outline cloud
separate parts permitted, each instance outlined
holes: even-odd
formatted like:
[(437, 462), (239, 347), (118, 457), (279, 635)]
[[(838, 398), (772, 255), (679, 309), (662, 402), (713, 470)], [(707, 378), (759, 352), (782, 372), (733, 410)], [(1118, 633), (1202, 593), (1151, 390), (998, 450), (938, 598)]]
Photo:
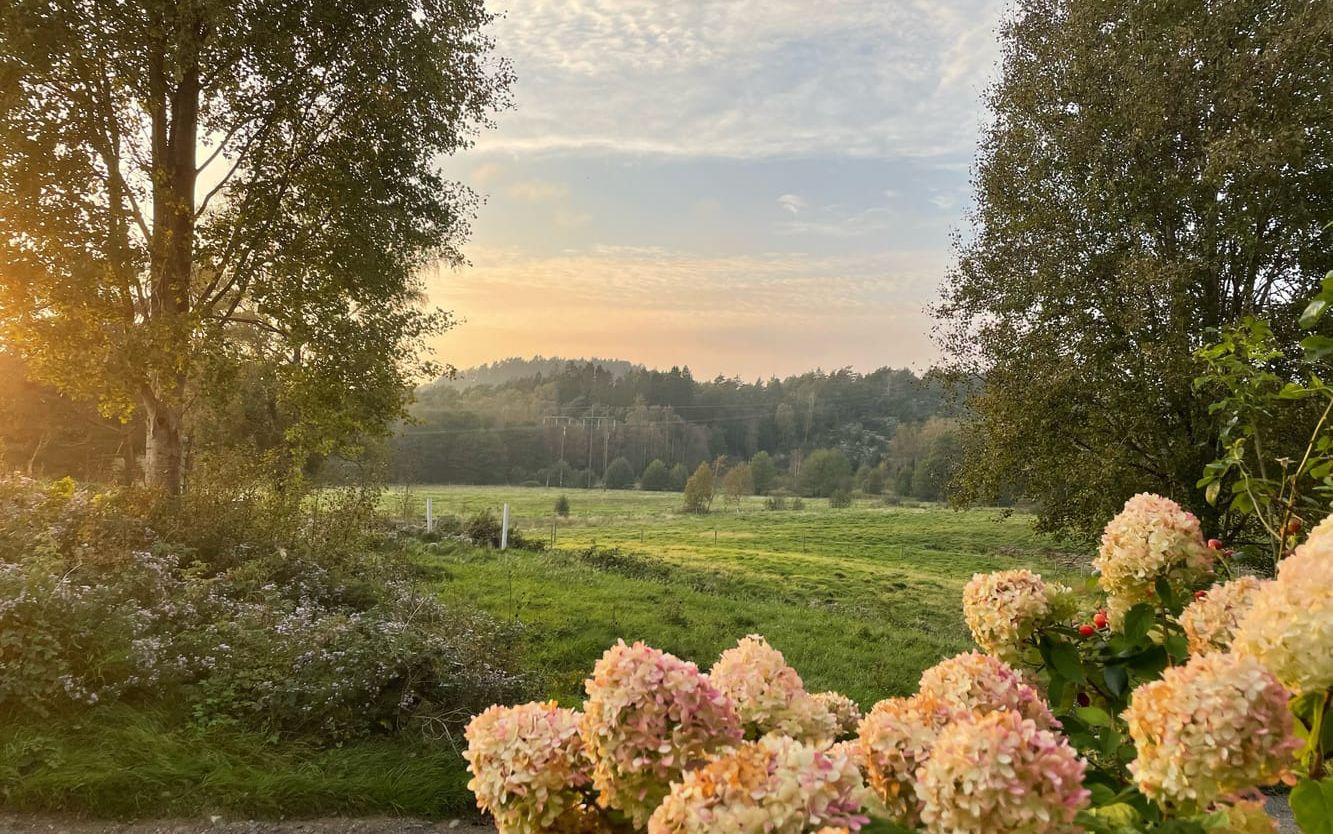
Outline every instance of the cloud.
[(526, 202), (537, 203), (557, 201), (568, 197), (569, 193), (568, 187), (560, 183), (533, 179), (520, 181), (510, 184), (506, 190), (511, 197)]
[(798, 195), (792, 194), (783, 194), (777, 198), (778, 204), (786, 211), (794, 215), (798, 214), (807, 206), (807, 202), (803, 198)]
[(504, 166), (494, 162), (484, 162), (473, 169), (471, 173), (471, 179), (476, 185), (484, 187), (490, 184), (501, 177), (505, 171)]
[(811, 3), (807, 0), (561, 0), (511, 0), (508, 12), (494, 25), (500, 53), (512, 58), (518, 78), (515, 110), (501, 115), (499, 132), (481, 137), (478, 149), (500, 153), (593, 153), (611, 150), (638, 154), (754, 158), (824, 155), (888, 158), (946, 158), (970, 154), (976, 139), (979, 97), (999, 53), (992, 33), (1004, 5), (998, 0), (841, 0), (835, 3)]

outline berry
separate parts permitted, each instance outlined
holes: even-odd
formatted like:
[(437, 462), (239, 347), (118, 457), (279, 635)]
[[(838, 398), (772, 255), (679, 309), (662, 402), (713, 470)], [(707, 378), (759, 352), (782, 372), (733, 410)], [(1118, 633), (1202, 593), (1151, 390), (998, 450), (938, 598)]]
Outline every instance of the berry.
[(1078, 630), (1080, 635), (1087, 637), (1091, 636), (1096, 632), (1092, 625), (1086, 624), (1082, 624)]
[(1077, 695), (1077, 703), (1081, 706), (1085, 707), (1091, 705), (1091, 698), (1084, 692), (1079, 692)]
[(1222, 547), (1222, 543), (1220, 540), (1213, 538), (1215, 539), (1209, 539), (1207, 543), (1207, 548), (1214, 550), (1220, 550)]
[(1198, 590), (1194, 592), (1194, 600), (1202, 599), (1207, 596), (1208, 591), (1204, 590)]
[(1098, 629), (1105, 628), (1108, 623), (1108, 618), (1106, 612), (1103, 610), (1099, 610), (1094, 617), (1093, 622)]

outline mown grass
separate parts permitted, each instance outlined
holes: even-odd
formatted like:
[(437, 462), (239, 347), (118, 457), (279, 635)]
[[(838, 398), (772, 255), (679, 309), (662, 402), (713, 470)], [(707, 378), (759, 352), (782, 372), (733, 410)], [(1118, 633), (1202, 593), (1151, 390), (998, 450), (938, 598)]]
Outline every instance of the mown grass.
[(761, 632), (783, 651), (812, 688), (840, 690), (867, 706), (880, 698), (914, 691), (921, 670), (971, 645), (961, 615), (960, 590), (972, 573), (1019, 566), (1033, 567), (1048, 576), (1071, 578), (1077, 558), (1032, 531), (1028, 517), (984, 510), (957, 512), (938, 507), (889, 507), (867, 500), (848, 510), (830, 510), (824, 500), (809, 500), (804, 511), (766, 511), (758, 498), (702, 516), (680, 515), (678, 494), (511, 488), (425, 487), (416, 494), (435, 497), (437, 513), (495, 507), (506, 500), (523, 535), (550, 539), (554, 496), (566, 493), (572, 504), (571, 518), (557, 520), (556, 547), (544, 555), (517, 551), (504, 554), (446, 544), (423, 547), (420, 559), (440, 569), (439, 592), (447, 599), (465, 600), (524, 625), (526, 654), (545, 676), (548, 693), (571, 705), (581, 697), (583, 679), (599, 655), (618, 638), (641, 639), (706, 667), (741, 635)]
[(10, 718), (0, 723), (0, 797), (10, 810), (55, 810), (118, 818), (153, 816), (195, 817), (212, 813), (268, 817), (392, 812), (437, 817), (475, 814), (462, 758), (448, 742), (431, 742), (405, 737), (374, 739), (332, 748), (289, 742), (276, 743), (256, 734), (226, 728), (196, 729), (165, 712), (140, 710), (124, 705), (94, 709), (75, 718)]

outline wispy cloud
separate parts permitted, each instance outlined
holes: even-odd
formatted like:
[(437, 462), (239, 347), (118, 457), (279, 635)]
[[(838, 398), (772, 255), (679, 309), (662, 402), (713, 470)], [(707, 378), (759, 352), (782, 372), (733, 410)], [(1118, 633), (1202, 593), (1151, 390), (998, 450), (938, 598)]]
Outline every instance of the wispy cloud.
[(784, 194), (778, 197), (777, 202), (782, 209), (794, 215), (799, 214), (807, 205), (807, 201), (798, 195), (792, 194)]

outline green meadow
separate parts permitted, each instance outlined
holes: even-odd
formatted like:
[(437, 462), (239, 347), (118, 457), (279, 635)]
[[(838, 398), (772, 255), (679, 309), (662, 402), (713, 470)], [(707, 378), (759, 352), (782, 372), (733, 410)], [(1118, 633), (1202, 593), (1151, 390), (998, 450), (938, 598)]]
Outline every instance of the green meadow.
[[(890, 506), (864, 498), (848, 509), (831, 509), (824, 499), (806, 499), (804, 509), (767, 510), (761, 498), (748, 498), (738, 506), (717, 502), (708, 516), (680, 513), (680, 494), (503, 487), (416, 487), (410, 491), (417, 501), (402, 502), (402, 488), (388, 500), (410, 508), (430, 496), (436, 514), (470, 514), (510, 504), (512, 521), (523, 537), (547, 542), (546, 552), (485, 550), (443, 541), (421, 546), (416, 554), (443, 598), (474, 604), (517, 625), (524, 652), (546, 694), (571, 704), (580, 698), (583, 679), (599, 655), (617, 639), (641, 640), (706, 666), (741, 636), (760, 632), (785, 653), (813, 690), (838, 689), (866, 706), (883, 697), (914, 691), (921, 670), (970, 646), (959, 603), (962, 585), (976, 572), (1027, 566), (1049, 577), (1072, 579), (1082, 570), (1090, 555), (1066, 550), (1033, 531), (1029, 516), (990, 510), (955, 511), (937, 506)], [(570, 500), (570, 516), (557, 518), (552, 507), (562, 493)]]

